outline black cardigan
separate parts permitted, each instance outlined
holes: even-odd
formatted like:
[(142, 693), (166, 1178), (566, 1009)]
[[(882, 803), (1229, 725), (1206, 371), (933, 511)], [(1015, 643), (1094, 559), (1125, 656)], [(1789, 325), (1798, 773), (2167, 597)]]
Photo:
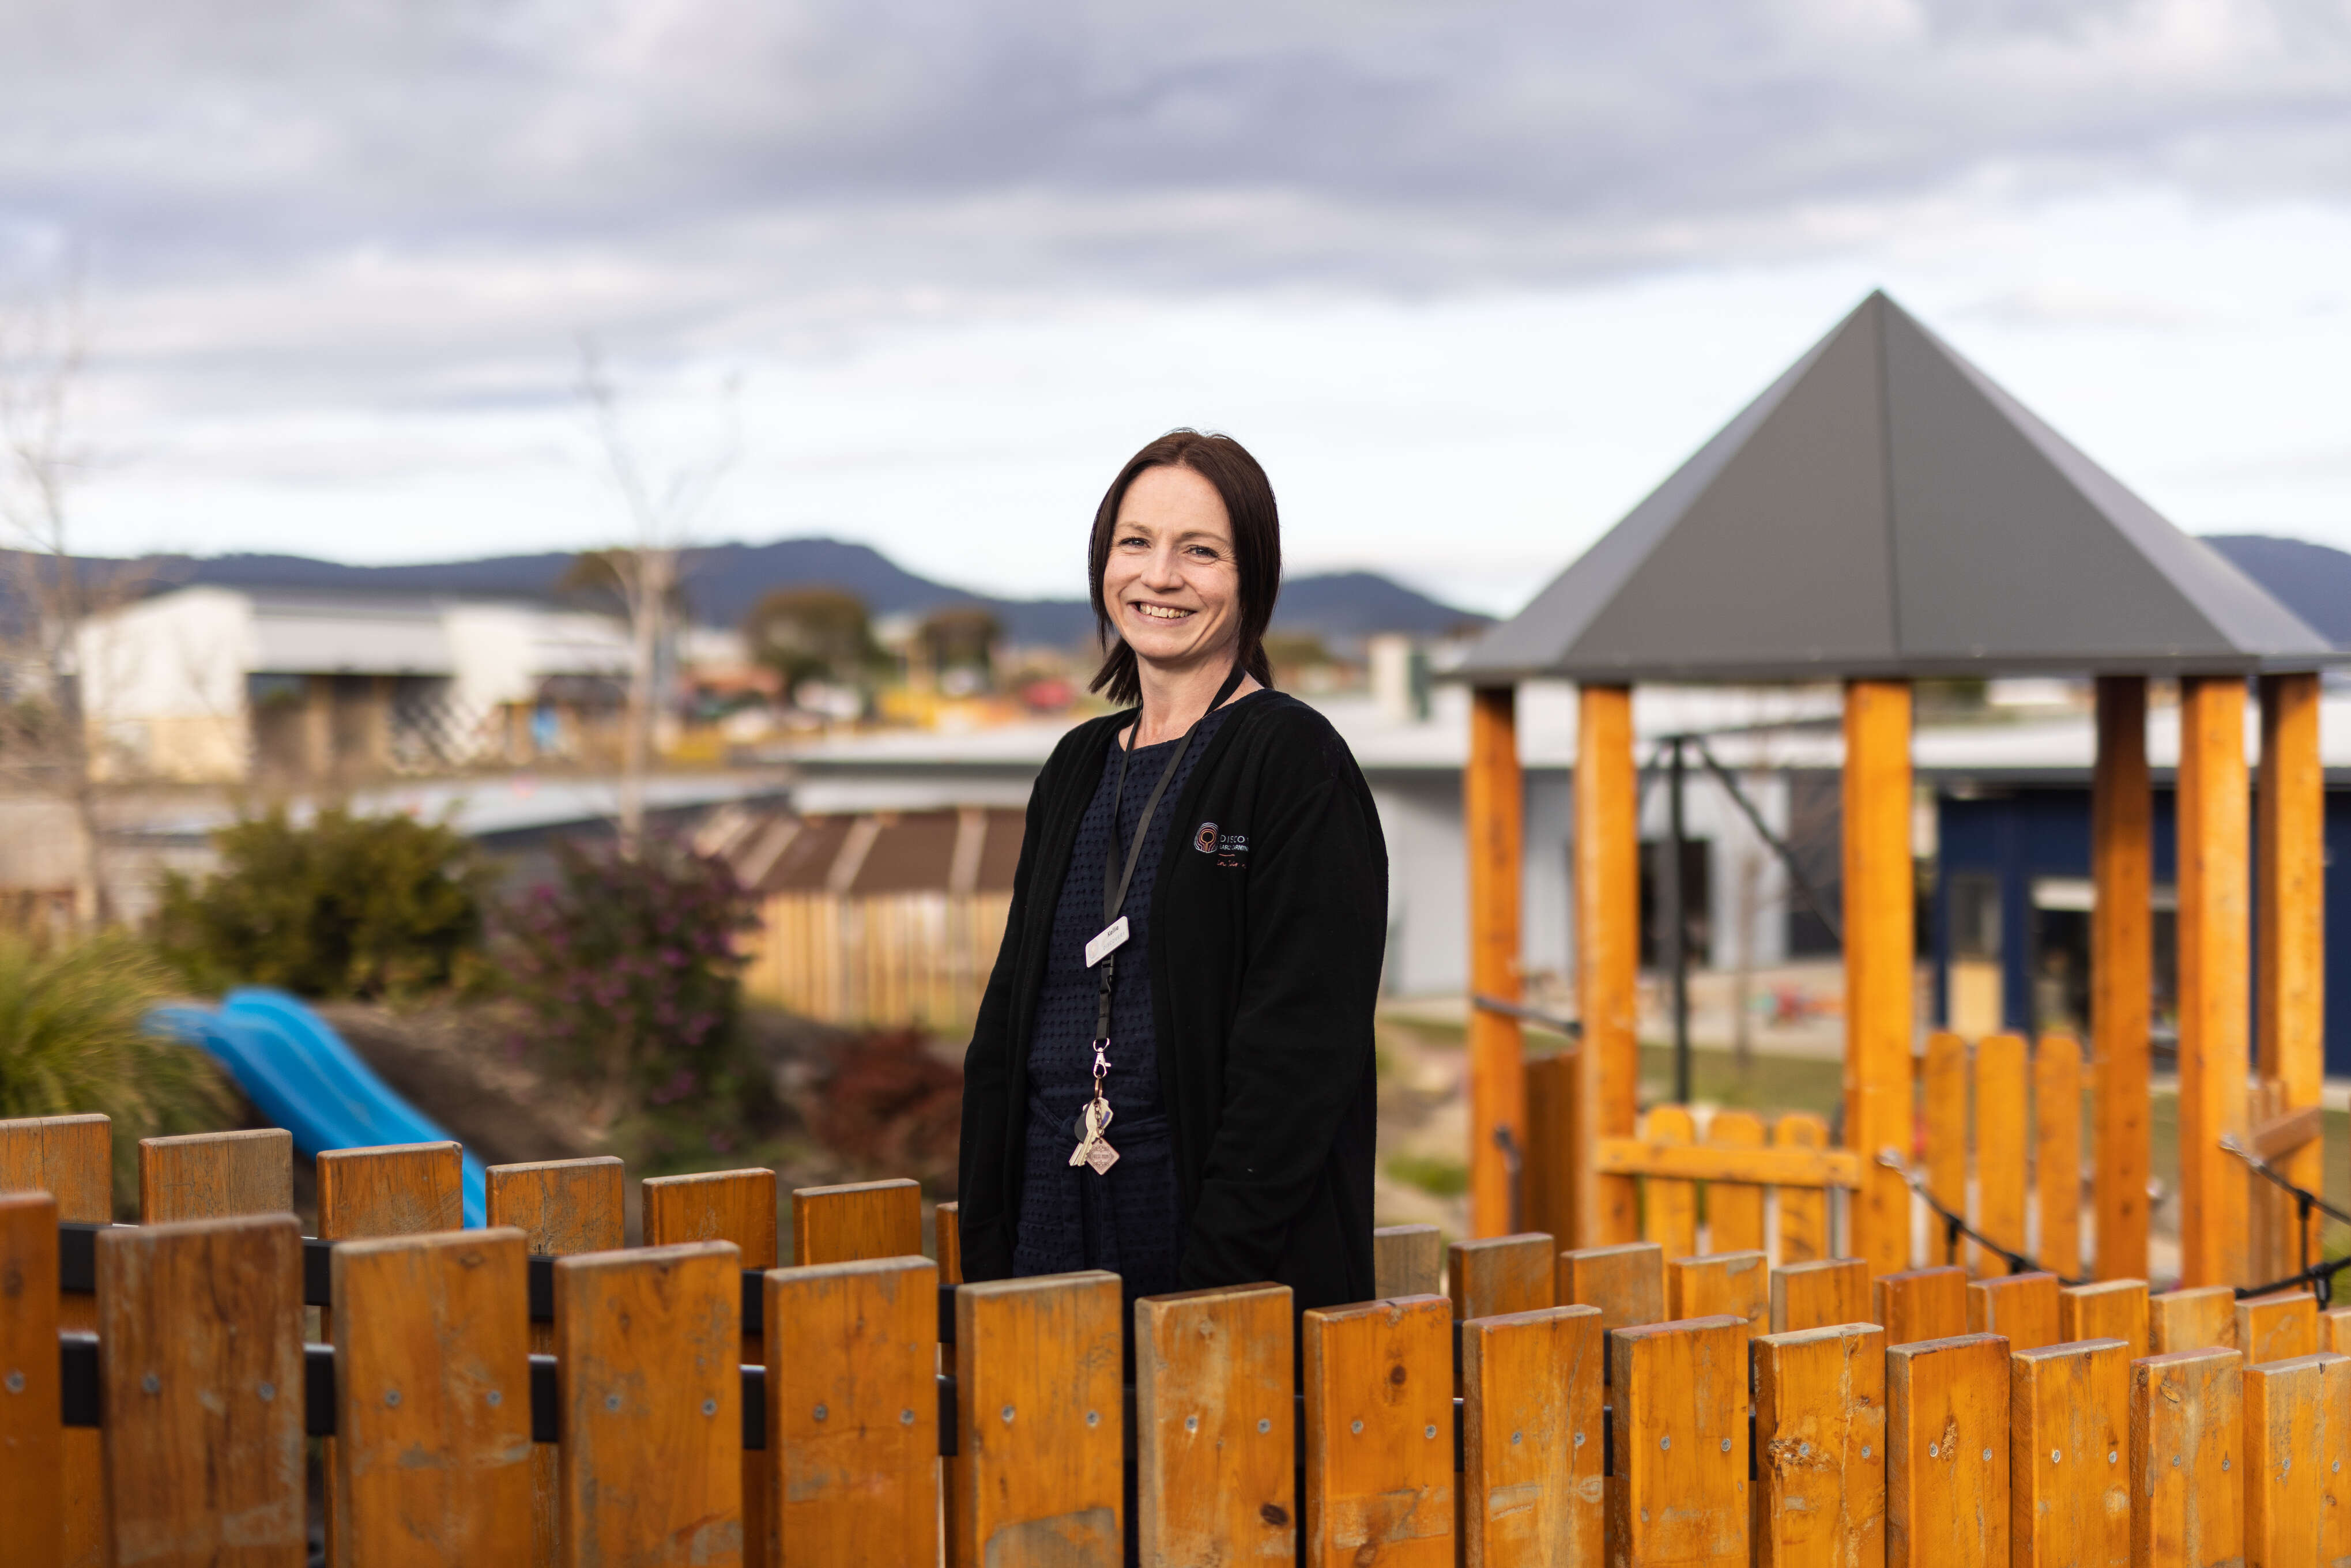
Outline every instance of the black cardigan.
[[(1387, 924), (1386, 853), (1371, 793), (1343, 741), (1315, 709), (1277, 692), (1241, 700), (1213, 736), (1172, 810), (1164, 803), (1155, 830), (1165, 833), (1148, 936), (1157, 1061), (1186, 1228), (1180, 1277), (1186, 1289), (1271, 1281), (1290, 1284), (1298, 1309), (1369, 1300), (1374, 1293), (1371, 1241), (1375, 1120), (1374, 1016)], [(1061, 741), (1032, 789), (1005, 937), (981, 1003), (966, 1062), (958, 1190), (963, 1270), (969, 1281), (1008, 1277), (1025, 1155), (1027, 1057), (1055, 910), (1077, 826), (1115, 733), (1133, 718), (1131, 710), (1077, 726)]]

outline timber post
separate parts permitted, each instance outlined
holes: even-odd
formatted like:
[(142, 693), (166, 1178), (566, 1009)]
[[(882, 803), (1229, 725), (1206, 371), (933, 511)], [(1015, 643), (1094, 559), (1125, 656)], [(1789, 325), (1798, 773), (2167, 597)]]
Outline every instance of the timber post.
[(2147, 1272), (2150, 1067), (2149, 1030), (2152, 991), (2152, 798), (2146, 744), (2147, 680), (2141, 675), (2108, 675), (2096, 678), (2096, 745), (2092, 802), (2093, 873), (2091, 1045), (2093, 1061), (2095, 1251), (2093, 1272), (2097, 1280), (2144, 1280)]
[(2182, 677), (2179, 702), (2180, 745), (2177, 795), (2179, 1139), (2182, 1283), (2189, 1287), (2243, 1283), (2247, 1261), (2247, 1172), (2218, 1145), (2222, 1135), (2243, 1134), (2249, 1009), (2248, 783), (2244, 750), (2245, 681), (2233, 676)]
[[(1521, 999), (1520, 936), (1523, 843), (1523, 786), (1516, 739), (1515, 687), (1479, 687), (1472, 692), (1469, 751), (1464, 790), (1469, 877), (1470, 981), (1472, 994), (1516, 1004)], [(1501, 1236), (1517, 1228), (1518, 1183), (1527, 1140), (1522, 1033), (1519, 1019), (1477, 1007), (1473, 1000), (1468, 1018), (1470, 1232), (1477, 1238)]]
[(1585, 685), (1579, 688), (1579, 731), (1573, 792), (1575, 935), (1580, 1017), (1583, 1026), (1577, 1069), (1581, 1081), (1573, 1166), (1579, 1185), (1574, 1246), (1588, 1249), (1639, 1240), (1635, 1178), (1594, 1173), (1595, 1139), (1635, 1134), (1638, 1060), (1636, 1020), (1639, 914), (1637, 788), (1633, 751), (1632, 694), (1630, 686)]
[(1911, 1093), (1914, 966), (1914, 877), (1911, 840), (1911, 688), (1907, 681), (1854, 680), (1844, 689), (1843, 798), (1844, 937), (1847, 1035), (1844, 1075), (1845, 1144), (1863, 1157), (1862, 1187), (1852, 1197), (1850, 1253), (1866, 1260), (1873, 1273), (1900, 1272), (1909, 1262), (1910, 1200), (1902, 1176), (1877, 1164), (1879, 1152), (1890, 1149), (1907, 1163), (1912, 1139)]
[[(2324, 976), (2325, 786), (2319, 737), (2320, 681), (2314, 673), (2264, 675), (2260, 682), (2262, 745), (2257, 811), (2258, 904), (2257, 1060), (2259, 1077), (2275, 1087), (2274, 1115), (2318, 1106), (2324, 1073)], [(2272, 1241), (2263, 1277), (2283, 1276), (2319, 1253), (2316, 1216), (2310, 1217), (2308, 1236), (2297, 1238), (2290, 1195), (2275, 1191), (2263, 1196), (2279, 1222), (2263, 1229)], [(2314, 1137), (2273, 1161), (2289, 1179), (2308, 1190), (2324, 1190), (2323, 1143)]]

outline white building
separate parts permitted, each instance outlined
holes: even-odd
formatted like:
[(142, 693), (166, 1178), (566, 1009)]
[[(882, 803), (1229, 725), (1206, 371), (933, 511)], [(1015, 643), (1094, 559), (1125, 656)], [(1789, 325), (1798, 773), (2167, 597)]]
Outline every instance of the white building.
[(625, 685), (630, 655), (624, 629), (610, 617), (521, 603), (467, 601), (424, 596), (344, 595), (310, 591), (199, 586), (170, 591), (89, 621), (78, 648), (85, 709), (102, 769), (111, 777), (235, 782), (265, 775), (308, 784), (371, 774), (580, 753), (609, 722)]

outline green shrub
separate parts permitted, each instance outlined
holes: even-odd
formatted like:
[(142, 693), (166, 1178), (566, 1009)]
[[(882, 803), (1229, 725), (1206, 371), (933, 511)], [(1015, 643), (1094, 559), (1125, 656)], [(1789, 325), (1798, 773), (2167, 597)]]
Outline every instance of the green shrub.
[(466, 981), (477, 967), (483, 934), (484, 871), (473, 844), (453, 830), (402, 816), (358, 817), (339, 809), (321, 810), (308, 825), (295, 826), (281, 809), (238, 822), (214, 835), (222, 869), (198, 883), (177, 873), (167, 877), (155, 929), (159, 950), (198, 988), (214, 992), (237, 984), (267, 985), (313, 998), (407, 997)]
[(141, 1138), (232, 1126), (234, 1100), (217, 1070), (199, 1050), (143, 1033), (141, 1021), (150, 1007), (170, 995), (173, 977), (147, 948), (120, 935), (93, 938), (72, 946), (43, 947), (19, 936), (0, 936), (0, 1119), (102, 1112), (113, 1120), (117, 1192), (135, 1189), (135, 1144)]
[(1426, 1155), (1396, 1155), (1387, 1161), (1385, 1170), (1390, 1178), (1440, 1198), (1458, 1197), (1468, 1191), (1468, 1173), (1466, 1163), (1442, 1156)]

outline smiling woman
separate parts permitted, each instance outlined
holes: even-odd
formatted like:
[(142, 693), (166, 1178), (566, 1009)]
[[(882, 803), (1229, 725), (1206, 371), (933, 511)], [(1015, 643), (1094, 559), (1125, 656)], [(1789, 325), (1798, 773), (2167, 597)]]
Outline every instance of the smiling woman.
[(1273, 489), (1252, 457), (1231, 439), (1179, 430), (1149, 444), (1124, 465), (1096, 512), (1090, 554), (1093, 606), (1107, 653), (1092, 686), (1133, 706), (1071, 731), (1033, 789), (1007, 931), (967, 1051), (960, 1173), (965, 1277), (975, 1280), (1107, 1268), (1135, 1295), (1270, 1280), (1290, 1284), (1299, 1309), (1370, 1298), (1374, 1105), (1373, 1019), (1386, 922), (1385, 852), (1369, 791), (1345, 745), (1314, 709), (1272, 690), (1262, 640), (1280, 583), (1280, 538)]

